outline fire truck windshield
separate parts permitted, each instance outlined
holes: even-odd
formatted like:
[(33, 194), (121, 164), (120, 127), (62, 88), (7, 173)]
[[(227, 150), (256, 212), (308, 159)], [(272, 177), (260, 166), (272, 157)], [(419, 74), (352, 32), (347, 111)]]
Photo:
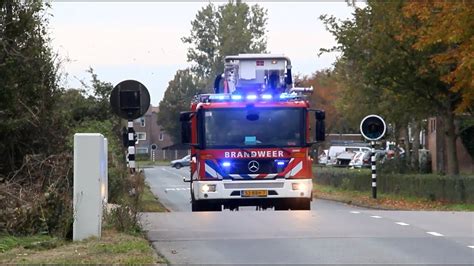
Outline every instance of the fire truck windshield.
[(293, 147), (302, 146), (304, 139), (304, 113), (302, 108), (256, 108), (251, 110), (246, 109), (221, 108), (223, 109), (212, 109), (204, 111), (203, 139), (206, 148), (252, 147)]

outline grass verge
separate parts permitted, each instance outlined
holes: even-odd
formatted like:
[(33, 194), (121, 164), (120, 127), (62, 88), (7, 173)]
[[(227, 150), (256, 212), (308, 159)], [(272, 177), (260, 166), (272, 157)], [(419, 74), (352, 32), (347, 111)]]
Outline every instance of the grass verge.
[(143, 192), (141, 196), (141, 201), (139, 205), (139, 211), (142, 212), (167, 212), (170, 211), (166, 209), (163, 205), (152, 192), (151, 189), (147, 183), (145, 183)]
[(382, 193), (377, 193), (377, 199), (372, 199), (371, 191), (366, 191), (364, 192), (360, 191), (346, 190), (341, 188), (337, 188), (327, 185), (323, 185), (313, 182), (313, 191), (316, 198), (332, 200), (363, 207), (393, 210), (431, 210), (454, 211), (474, 211), (474, 204), (456, 204), (439, 201), (430, 201), (430, 200), (413, 197), (408, 197)]
[(111, 229), (103, 230), (101, 239), (92, 238), (87, 240), (75, 242), (68, 242), (47, 236), (11, 237), (4, 236), (0, 238), (0, 245), (3, 249), (0, 253), (0, 263), (3, 264), (67, 264), (77, 263), (86, 264), (139, 264), (166, 263), (165, 259), (157, 256), (146, 239), (139, 235), (132, 235), (118, 232)]
[(156, 166), (169, 166), (170, 164), (170, 162), (168, 161), (154, 161), (154, 162), (150, 160), (138, 160), (140, 161), (136, 161), (137, 167), (138, 168), (146, 168)]

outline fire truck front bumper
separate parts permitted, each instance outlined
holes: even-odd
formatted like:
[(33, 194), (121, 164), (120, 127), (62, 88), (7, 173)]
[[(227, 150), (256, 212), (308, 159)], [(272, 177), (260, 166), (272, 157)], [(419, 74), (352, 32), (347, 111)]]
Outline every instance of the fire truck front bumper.
[(312, 198), (312, 179), (277, 179), (273, 180), (249, 180), (243, 181), (227, 180), (205, 181), (193, 181), (192, 186), (194, 198), (196, 200), (256, 200), (260, 199), (262, 200), (298, 198), (305, 199)]

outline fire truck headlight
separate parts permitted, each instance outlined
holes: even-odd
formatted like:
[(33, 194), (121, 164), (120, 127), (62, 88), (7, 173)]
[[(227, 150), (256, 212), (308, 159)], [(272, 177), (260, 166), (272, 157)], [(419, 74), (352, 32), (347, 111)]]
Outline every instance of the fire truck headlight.
[(292, 189), (295, 190), (304, 190), (306, 189), (306, 185), (302, 183), (292, 183)]
[(216, 191), (216, 185), (214, 184), (203, 184), (205, 185), (201, 186), (201, 190), (203, 193), (214, 192)]

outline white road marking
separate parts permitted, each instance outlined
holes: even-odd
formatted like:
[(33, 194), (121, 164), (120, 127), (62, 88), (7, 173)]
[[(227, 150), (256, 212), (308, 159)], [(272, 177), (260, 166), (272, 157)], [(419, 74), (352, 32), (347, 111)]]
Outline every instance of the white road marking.
[(165, 191), (183, 191), (190, 190), (189, 186), (188, 188), (165, 188)]
[(161, 170), (162, 170), (169, 173), (179, 177), (182, 178), (183, 176), (184, 175), (177, 174), (173, 172), (166, 169), (167, 168), (162, 167)]
[(359, 214), (361, 212), (355, 211), (350, 211), (350, 213), (355, 214)]
[(380, 216), (370, 216), (370, 217), (378, 219), (383, 218)]
[(435, 232), (427, 232), (427, 233), (432, 235), (435, 236), (444, 236), (442, 234)]
[(472, 246), (468, 246), (469, 248), (474, 249), (474, 245)]
[(409, 224), (402, 222), (396, 222), (396, 224), (403, 226), (408, 226)]

